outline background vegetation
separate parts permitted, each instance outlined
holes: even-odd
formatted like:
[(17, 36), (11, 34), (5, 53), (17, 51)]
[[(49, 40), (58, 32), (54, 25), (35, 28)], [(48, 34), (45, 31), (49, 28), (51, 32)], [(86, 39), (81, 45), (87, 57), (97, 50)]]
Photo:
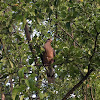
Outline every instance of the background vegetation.
[[(0, 44), (0, 60), (1, 58), (0, 65), (0, 96), (1, 94), (0, 100), (68, 100), (100, 100), (100, 0), (1, 0), (0, 3)], [(56, 52), (55, 63), (54, 62), (55, 68), (55, 84), (48, 84), (44, 66), (42, 64), (40, 57), (40, 55), (43, 51), (43, 45), (48, 38), (54, 38), (52, 45)]]

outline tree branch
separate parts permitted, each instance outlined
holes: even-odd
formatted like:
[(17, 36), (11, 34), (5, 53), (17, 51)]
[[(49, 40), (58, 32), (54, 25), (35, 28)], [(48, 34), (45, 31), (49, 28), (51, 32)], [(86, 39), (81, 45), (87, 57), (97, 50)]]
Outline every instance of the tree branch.
[[(88, 70), (87, 74), (83, 77), (81, 81), (74, 86), (64, 97), (62, 100), (66, 100), (70, 95), (71, 94), (80, 86), (83, 82), (84, 81), (86, 80), (93, 70), (94, 69), (90, 69), (91, 61), (95, 53), (97, 45), (97, 40), (98, 36), (100, 33), (97, 32), (96, 27), (95, 25), (95, 30), (97, 34), (96, 35), (94, 46), (93, 52), (89, 59), (90, 64), (89, 62), (88, 66)], [(67, 35), (69, 35), (73, 40), (73, 38), (68, 32)], [(62, 29), (64, 32), (66, 31)], [(77, 42), (76, 41), (76, 43), (77, 43)]]
[[(37, 62), (37, 57), (35, 55), (36, 53), (33, 47), (33, 45), (31, 41), (30, 34), (27, 23), (26, 22), (25, 29), (24, 27), (26, 37), (28, 41), (29, 47), (32, 53), (32, 55), (35, 59), (34, 58), (35, 62), (36, 67), (38, 65)], [(39, 87), (39, 83), (38, 85), (39, 79), (39, 68), (37, 67), (38, 68), (36, 72), (37, 76), (37, 80), (36, 87)], [(41, 100), (39, 99), (37, 98), (41, 98), (39, 97), (39, 93), (36, 89), (36, 100)]]
[[(58, 25), (57, 21), (56, 21), (55, 25), (55, 29), (54, 38), (54, 46), (55, 44), (56, 39), (55, 38), (57, 34), (58, 29)], [(57, 9), (56, 8), (55, 14), (56, 20), (58, 19)]]
[(79, 83), (78, 83), (66, 94), (62, 100), (66, 100), (70, 95), (71, 94), (79, 87), (80, 87), (81, 84), (86, 80), (93, 70), (92, 68), (82, 79), (82, 81), (81, 79)]
[(90, 91), (91, 99), (94, 100), (95, 100), (93, 94), (92, 87), (90, 87)]
[(100, 33), (99, 34), (96, 28), (96, 26), (93, 28), (95, 28), (96, 34), (94, 46), (93, 52), (89, 59), (89, 63), (90, 62), (88, 66), (88, 72), (90, 69), (90, 64), (93, 57), (96, 51), (97, 45), (98, 36)]
[(34, 48), (33, 50), (33, 44), (29, 41), (31, 41), (30, 34), (27, 23), (26, 22), (25, 29), (24, 27), (26, 37), (28, 41), (29, 47), (31, 51), (33, 56), (34, 56), (35, 52)]
[(74, 38), (71, 34), (68, 33), (58, 24), (61, 30), (67, 34), (70, 38), (74, 40), (75, 44), (76, 43), (78, 47), (82, 48)]

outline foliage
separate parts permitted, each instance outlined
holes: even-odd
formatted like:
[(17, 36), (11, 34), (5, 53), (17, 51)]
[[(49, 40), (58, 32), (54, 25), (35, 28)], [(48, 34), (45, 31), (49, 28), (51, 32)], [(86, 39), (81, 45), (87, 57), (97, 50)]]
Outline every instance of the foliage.
[[(40, 0), (0, 0), (0, 7), (1, 8), (0, 15), (0, 23), (1, 21), (0, 28), (0, 85), (0, 91), (1, 95), (4, 94), (7, 100), (33, 100), (34, 97), (41, 100), (60, 100), (64, 98), (65, 94), (81, 80), (89, 71), (89, 69), (93, 69), (93, 71), (89, 77), (84, 81), (82, 85), (73, 92), (73, 96), (69, 96), (68, 100), (83, 100), (83, 98), (87, 98), (87, 100), (91, 100), (93, 99), (99, 100), (100, 98), (100, 69), (100, 1), (98, 0)], [(46, 70), (42, 64), (40, 57), (40, 55), (43, 51), (43, 45), (47, 39), (53, 37), (54, 39), (52, 45), (56, 52), (55, 63), (54, 62), (55, 68), (55, 84), (48, 84), (46, 74), (45, 75)], [(31, 40), (29, 41), (25, 32), (25, 26), (28, 22), (28, 30), (30, 34)], [(33, 53), (30, 48), (31, 43), (32, 45), (32, 50), (36, 52)]]

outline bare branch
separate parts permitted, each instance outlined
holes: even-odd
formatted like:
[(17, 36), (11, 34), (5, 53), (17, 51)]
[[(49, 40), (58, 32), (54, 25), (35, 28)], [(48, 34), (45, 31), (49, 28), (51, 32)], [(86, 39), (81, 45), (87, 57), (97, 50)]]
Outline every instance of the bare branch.
[(93, 70), (92, 68), (82, 79), (82, 81), (81, 79), (79, 83), (78, 83), (66, 94), (62, 100), (66, 100), (70, 95), (71, 94), (79, 87), (80, 87), (81, 84), (86, 80)]

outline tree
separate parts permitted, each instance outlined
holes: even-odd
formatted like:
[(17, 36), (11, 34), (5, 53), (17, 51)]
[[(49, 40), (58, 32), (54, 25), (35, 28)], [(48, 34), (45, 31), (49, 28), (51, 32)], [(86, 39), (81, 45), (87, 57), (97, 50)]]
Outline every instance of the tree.
[[(98, 0), (39, 0), (11, 0), (13, 1), (5, 0), (0, 0), (0, 6), (1, 10), (0, 13), (1, 15), (0, 19), (1, 23), (0, 32), (0, 60), (1, 58), (0, 65), (0, 88), (1, 100), (32, 100), (34, 99), (39, 100), (67, 100), (65, 99), (72, 100), (95, 100), (93, 99), (100, 100), (99, 92), (100, 93), (99, 87), (100, 83), (99, 81), (100, 75), (100, 38), (100, 1)], [(45, 68), (42, 64), (40, 57), (40, 55), (44, 50), (43, 45), (47, 39), (53, 37), (54, 39), (52, 45), (56, 52), (55, 61), (54, 65), (55, 65), (55, 84), (48, 84), (47, 79), (45, 72)]]

